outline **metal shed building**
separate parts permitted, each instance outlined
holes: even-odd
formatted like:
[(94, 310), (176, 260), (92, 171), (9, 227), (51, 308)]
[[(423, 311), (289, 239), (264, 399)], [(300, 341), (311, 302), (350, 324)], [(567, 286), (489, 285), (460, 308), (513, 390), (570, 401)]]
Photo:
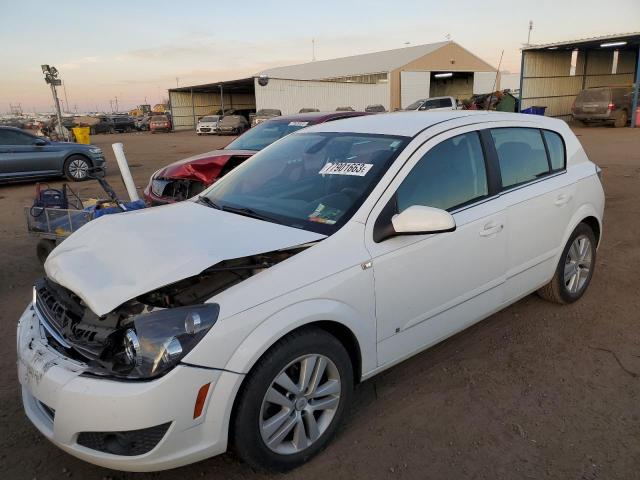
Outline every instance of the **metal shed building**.
[(570, 41), (529, 46), (522, 49), (520, 89), (520, 108), (524, 109), (533, 106), (547, 106), (546, 115), (562, 118), (567, 120), (571, 118), (571, 108), (578, 93), (585, 88), (605, 86), (635, 85), (632, 111), (628, 112), (634, 127), (638, 100), (638, 89), (640, 82), (640, 33), (627, 33), (582, 39)]
[(363, 110), (369, 105), (380, 104), (390, 111), (405, 107), (419, 99), (436, 96), (451, 96), (461, 99), (470, 97), (473, 93), (487, 93), (498, 87), (500, 80), (496, 69), (453, 41), (448, 41), (397, 49), (264, 70), (253, 77), (237, 80), (170, 89), (169, 95), (175, 130), (194, 128), (198, 118), (224, 108), (247, 109), (273, 108), (281, 110), (283, 114), (297, 113), (301, 108), (316, 108), (322, 111), (332, 111), (339, 107), (350, 107), (356, 110)]
[(168, 90), (174, 130), (194, 129), (198, 120), (202, 116), (231, 108), (238, 109), (255, 109), (254, 78), (250, 78), (177, 88)]
[(489, 93), (499, 82), (496, 69), (453, 41), (448, 41), (397, 49), (270, 69), (260, 72), (259, 76), (268, 78), (268, 83), (262, 87), (256, 82), (256, 105), (260, 108), (279, 108), (286, 114), (298, 112), (300, 108), (317, 108), (321, 110), (333, 110), (337, 107), (348, 106), (360, 111), (370, 104), (382, 104), (388, 111), (406, 107), (418, 99), (436, 96), (452, 96), (460, 99), (469, 97), (474, 93)]

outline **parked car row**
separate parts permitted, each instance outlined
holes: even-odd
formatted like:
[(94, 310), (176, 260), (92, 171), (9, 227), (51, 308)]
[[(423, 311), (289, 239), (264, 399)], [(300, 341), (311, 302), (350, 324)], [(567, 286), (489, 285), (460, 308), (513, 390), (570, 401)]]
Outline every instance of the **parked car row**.
[[(348, 411), (356, 385), (533, 293), (560, 305), (578, 301), (588, 289), (596, 266), (605, 199), (598, 167), (592, 163), (566, 122), (548, 117), (507, 113), (441, 111), (369, 115), (362, 112), (313, 113), (277, 117), (260, 123), (222, 150), (177, 162), (155, 173), (145, 194), (162, 203), (186, 200), (169, 205), (104, 217), (77, 231), (50, 255), (17, 326), (18, 374), (26, 416), (54, 445), (84, 460), (117, 470), (146, 471), (174, 468), (220, 454), (232, 446), (240, 458), (256, 468), (283, 472), (307, 462), (330, 442)], [(201, 182), (181, 196), (175, 196), (177, 179)]]

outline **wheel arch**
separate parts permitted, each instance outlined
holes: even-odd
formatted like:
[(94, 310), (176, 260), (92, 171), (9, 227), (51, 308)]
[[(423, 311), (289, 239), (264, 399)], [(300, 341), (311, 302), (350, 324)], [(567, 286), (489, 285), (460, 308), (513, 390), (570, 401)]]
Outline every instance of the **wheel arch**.
[(91, 166), (95, 166), (93, 161), (86, 153), (82, 152), (72, 151), (64, 158), (63, 167), (64, 168), (66, 168), (67, 163), (71, 158), (76, 157), (82, 157), (88, 161)]
[(354, 332), (347, 326), (343, 323), (333, 320), (316, 320), (296, 326), (277, 338), (274, 338), (271, 342), (254, 360), (247, 372), (243, 376), (242, 380), (238, 383), (231, 397), (231, 407), (228, 416), (225, 421), (226, 424), (227, 444), (233, 435), (232, 431), (237, 410), (238, 399), (242, 392), (251, 373), (261, 359), (282, 339), (294, 333), (308, 329), (317, 328), (328, 333), (338, 340), (344, 347), (352, 362), (354, 384), (360, 383), (362, 374), (362, 357), (360, 344)]
[(580, 223), (585, 223), (591, 228), (594, 233), (596, 240), (596, 248), (600, 242), (601, 230), (601, 226), (599, 220), (595, 216), (591, 215), (582, 219)]
[(561, 244), (561, 248), (559, 248), (554, 261), (554, 265), (559, 261), (563, 250), (571, 235), (580, 223), (586, 223), (594, 232), (596, 239), (596, 249), (601, 242), (602, 232), (602, 217), (595, 205), (587, 203), (581, 206), (576, 210), (566, 228)]

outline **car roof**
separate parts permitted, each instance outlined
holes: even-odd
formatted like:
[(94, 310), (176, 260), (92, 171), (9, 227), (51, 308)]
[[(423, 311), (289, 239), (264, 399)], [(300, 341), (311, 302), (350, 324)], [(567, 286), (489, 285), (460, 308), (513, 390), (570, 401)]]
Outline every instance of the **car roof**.
[(563, 121), (547, 117), (515, 113), (488, 111), (458, 110), (451, 110), (447, 111), (426, 112), (416, 111), (403, 111), (362, 116), (347, 118), (338, 122), (330, 122), (306, 127), (305, 132), (326, 132), (371, 133), (411, 137), (435, 125), (454, 120), (468, 118), (468, 123), (504, 121), (527, 121), (541, 126), (552, 127)]
[(272, 122), (282, 122), (301, 121), (308, 122), (312, 124), (316, 124), (326, 122), (330, 120), (355, 117), (360, 116), (370, 115), (370, 112), (342, 111), (334, 111), (332, 112), (311, 112), (294, 114), (283, 116), (278, 116), (267, 121)]

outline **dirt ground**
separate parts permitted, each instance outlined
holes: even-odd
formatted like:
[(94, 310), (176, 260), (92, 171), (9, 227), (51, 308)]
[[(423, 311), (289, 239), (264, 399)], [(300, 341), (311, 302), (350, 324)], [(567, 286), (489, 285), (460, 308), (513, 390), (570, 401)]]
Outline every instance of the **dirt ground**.
[[(591, 159), (603, 168), (607, 201), (603, 242), (599, 250), (595, 277), (584, 299), (568, 307), (549, 304), (533, 295), (456, 336), (357, 387), (351, 415), (331, 445), (310, 463), (282, 477), (292, 479), (412, 478), (419, 479), (640, 479), (640, 182), (640, 129), (589, 128), (576, 130)], [(0, 186), (0, 323), (5, 333), (0, 340), (0, 479), (189, 479), (194, 478), (229, 479), (262, 478), (230, 453), (172, 471), (150, 474), (128, 474), (91, 466), (64, 453), (41, 436), (24, 416), (15, 369), (15, 322), (29, 300), (32, 282), (43, 273), (35, 255), (36, 240), (26, 234), (23, 207), (32, 201), (34, 184)], [(108, 179), (123, 192), (110, 146), (113, 141), (123, 141), (137, 186), (143, 187), (153, 171), (166, 163), (224, 145), (229, 138), (198, 137), (191, 132), (158, 135), (142, 134), (100, 135), (93, 140), (106, 151), (110, 168)], [(89, 193), (92, 187), (83, 183), (82, 192)]]

